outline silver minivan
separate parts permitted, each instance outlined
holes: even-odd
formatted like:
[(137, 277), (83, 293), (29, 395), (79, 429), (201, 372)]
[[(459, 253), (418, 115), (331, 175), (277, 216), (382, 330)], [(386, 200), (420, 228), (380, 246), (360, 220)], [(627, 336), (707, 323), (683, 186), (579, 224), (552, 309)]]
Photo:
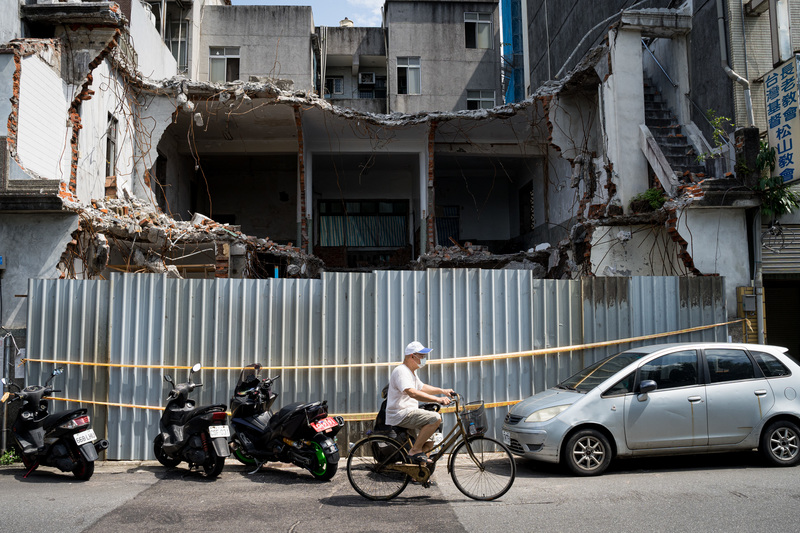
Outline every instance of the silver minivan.
[(790, 467), (800, 462), (800, 366), (779, 346), (721, 343), (682, 343), (645, 346), (624, 351), (591, 365), (552, 388), (525, 399), (509, 411), (502, 428), (503, 440), (513, 453), (536, 460), (563, 464), (576, 475), (598, 475), (605, 471), (614, 457), (687, 454), (759, 449), (770, 464)]

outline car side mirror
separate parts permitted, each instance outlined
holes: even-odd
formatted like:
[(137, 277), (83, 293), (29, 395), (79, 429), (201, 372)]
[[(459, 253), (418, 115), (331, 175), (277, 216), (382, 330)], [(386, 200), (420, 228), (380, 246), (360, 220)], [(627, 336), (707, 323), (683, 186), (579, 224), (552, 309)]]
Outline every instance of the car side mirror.
[(657, 389), (657, 385), (656, 381), (652, 380), (645, 380), (640, 383), (639, 392), (639, 398), (641, 401), (645, 400), (648, 393), (653, 391)]

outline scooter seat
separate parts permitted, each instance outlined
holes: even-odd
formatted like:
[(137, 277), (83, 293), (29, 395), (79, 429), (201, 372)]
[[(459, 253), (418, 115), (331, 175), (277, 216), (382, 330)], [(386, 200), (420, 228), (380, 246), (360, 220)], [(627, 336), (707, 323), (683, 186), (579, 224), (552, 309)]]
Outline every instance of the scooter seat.
[(207, 406), (203, 406), (186, 410), (182, 410), (172, 411), (170, 415), (170, 420), (177, 425), (184, 425), (193, 418), (211, 412), (224, 412), (227, 408), (223, 405), (211, 405)]
[(88, 409), (82, 408), (77, 409), (61, 411), (47, 415), (41, 422), (41, 425), (46, 431), (59, 424), (75, 417), (85, 415)]

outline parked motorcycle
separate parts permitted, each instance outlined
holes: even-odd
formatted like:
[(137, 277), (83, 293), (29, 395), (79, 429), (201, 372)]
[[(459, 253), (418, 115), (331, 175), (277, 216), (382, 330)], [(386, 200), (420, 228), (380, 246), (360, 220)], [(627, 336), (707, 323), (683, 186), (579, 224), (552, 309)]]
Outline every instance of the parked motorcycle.
[(228, 440), (230, 433), (225, 405), (214, 405), (195, 407), (195, 402), (187, 396), (202, 383), (192, 383), (192, 374), (199, 371), (201, 367), (200, 363), (193, 365), (186, 383), (176, 384), (170, 375), (165, 375), (163, 379), (173, 387), (167, 398), (168, 402), (160, 420), (160, 432), (154, 439), (153, 448), (156, 459), (163, 465), (169, 468), (177, 466), (180, 462), (185, 461), (189, 464), (189, 468), (202, 467), (206, 477), (216, 478), (223, 471), (225, 458), (230, 455)]
[(342, 417), (328, 417), (327, 401), (308, 403), (291, 403), (281, 408), (276, 415), (269, 410), (277, 397), (271, 387), (280, 376), (262, 379), (260, 375), (261, 365), (256, 363), (244, 367), (236, 384), (231, 402), (232, 454), (244, 465), (256, 465), (252, 473), (256, 473), (265, 462), (276, 461), (294, 464), (309, 471), (317, 479), (330, 480), (338, 470), (339, 450), (334, 438), (344, 423)]
[(108, 447), (108, 440), (98, 439), (91, 428), (90, 419), (85, 408), (49, 413), (47, 398), (55, 392), (62, 392), (51, 387), (52, 380), (63, 372), (63, 368), (56, 368), (44, 385), (30, 385), (23, 389), (4, 377), (1, 382), (10, 389), (17, 388), (4, 393), (2, 401), (12, 403), (19, 400), (23, 402), (16, 417), (11, 426), (11, 432), (21, 456), (23, 464), (29, 471), (22, 477), (26, 478), (41, 465), (55, 467), (64, 472), (71, 472), (79, 480), (89, 480), (94, 473), (94, 461), (98, 459), (98, 453)]

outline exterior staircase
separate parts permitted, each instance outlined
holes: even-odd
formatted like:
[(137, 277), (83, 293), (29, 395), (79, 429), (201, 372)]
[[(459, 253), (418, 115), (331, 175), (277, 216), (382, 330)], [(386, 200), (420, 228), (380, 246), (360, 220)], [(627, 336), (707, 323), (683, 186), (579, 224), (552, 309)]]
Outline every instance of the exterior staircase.
[(706, 176), (706, 168), (704, 163), (698, 160), (699, 155), (686, 136), (682, 127), (656, 88), (649, 79), (645, 78), (644, 90), (645, 100), (645, 123), (679, 182), (684, 183), (690, 183), (703, 180)]

